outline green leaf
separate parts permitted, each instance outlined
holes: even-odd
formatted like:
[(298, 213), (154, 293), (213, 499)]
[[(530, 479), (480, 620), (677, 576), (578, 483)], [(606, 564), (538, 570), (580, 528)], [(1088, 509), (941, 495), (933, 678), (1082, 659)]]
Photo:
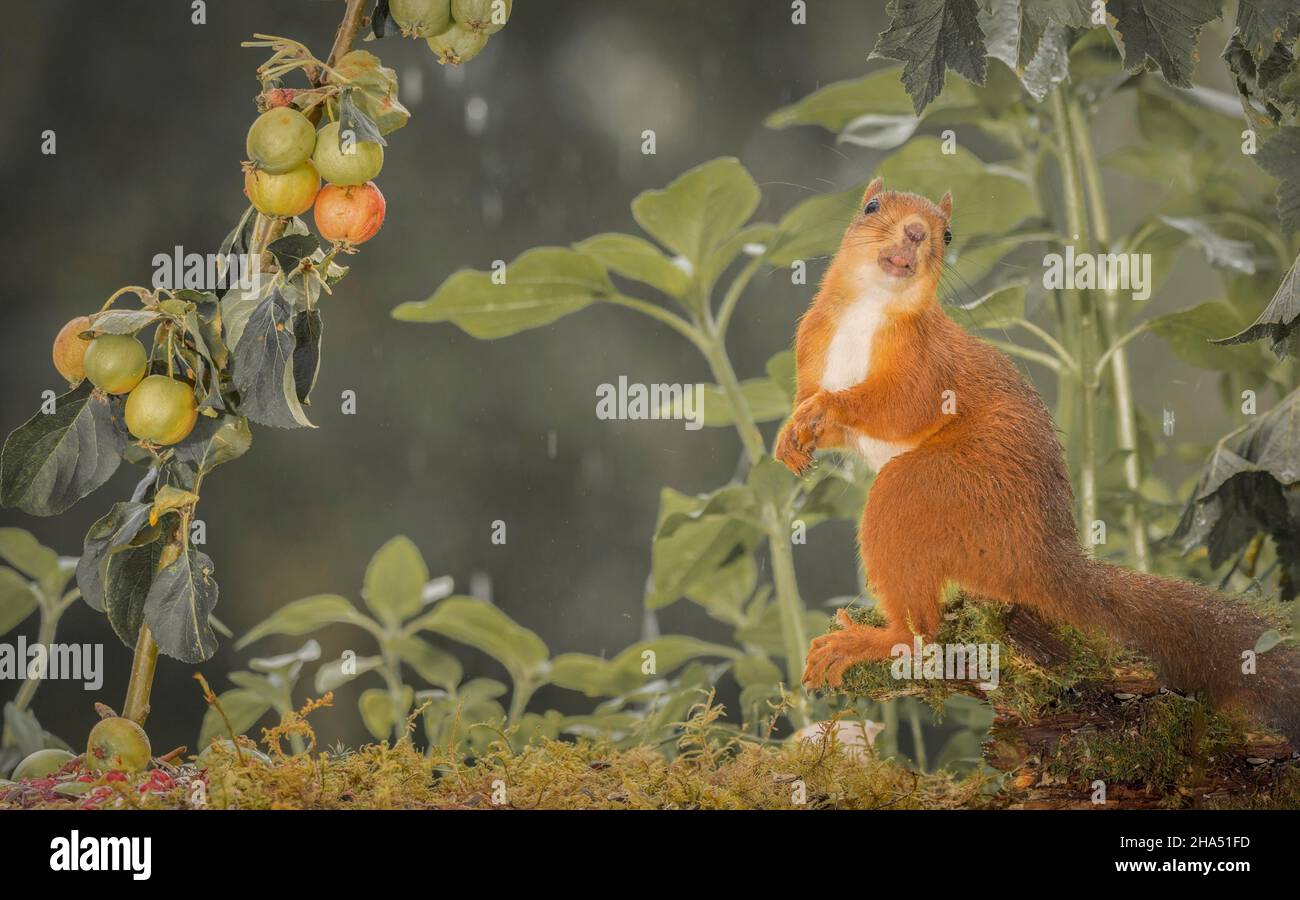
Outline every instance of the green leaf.
[(249, 661), (249, 668), (256, 672), (264, 673), (270, 683), (278, 689), (293, 685), (300, 675), (305, 662), (313, 662), (320, 659), (321, 653), (320, 643), (311, 638), (297, 650), (269, 657), (254, 658)]
[(1012, 231), (993, 235), (978, 235), (968, 240), (955, 241), (955, 247), (950, 247), (944, 265), (955, 274), (963, 286), (975, 285), (990, 274), (1002, 259), (1012, 252), (1030, 243), (1052, 242), (1057, 238), (1055, 233), (1045, 229), (1044, 224), (1032, 218), (1019, 223)]
[(294, 332), (295, 344), (292, 360), (292, 364), (296, 395), (301, 403), (308, 404), (310, 394), (316, 383), (320, 366), (323, 323), (319, 310), (315, 307), (298, 313), (294, 319)]
[(987, 37), (987, 54), (1003, 62), (1018, 75), (1024, 88), (1035, 100), (1042, 101), (1054, 86), (1062, 81), (1069, 73), (1068, 39), (1067, 28), (1087, 25), (1090, 10), (1088, 0), (993, 0), (989, 10), (980, 14), (978, 20)]
[(471, 646), (493, 657), (507, 669), (516, 685), (540, 677), (550, 654), (544, 642), (536, 633), (520, 625), (498, 608), (487, 602), (464, 596), (453, 596), (439, 602), (432, 610), (408, 625), (413, 630), (427, 630)]
[(457, 748), (466, 748), (473, 742), (481, 744), (497, 736), (484, 729), (475, 729), (473, 725), (490, 724), (498, 728), (504, 727), (507, 712), (495, 700), (507, 693), (507, 686), (493, 679), (479, 678), (467, 682), (454, 692), (436, 691), (421, 692), (415, 696), (422, 703), (429, 702), (424, 713), (425, 733), (431, 746), (447, 748), (451, 741), (454, 728)]
[(43, 729), (36, 717), (30, 710), (20, 710), (13, 701), (5, 703), (3, 713), (3, 739), (0, 744), (0, 773), (9, 773), (25, 756), (42, 749), (53, 749), (72, 750), (67, 744), (56, 736)]
[(1294, 507), (1287, 502), (1300, 482), (1300, 389), (1291, 391), (1275, 408), (1221, 439), (1203, 466), (1189, 502), (1171, 538), (1185, 553), (1200, 545), (1207, 549), (1211, 566), (1218, 567), (1238, 553), (1259, 532), (1272, 534), (1283, 566), (1295, 566), (1284, 558), (1296, 526)]
[(1289, 232), (1300, 229), (1300, 126), (1287, 126), (1279, 129), (1260, 145), (1255, 157), (1257, 163), (1280, 181), (1277, 191), (1279, 218), (1284, 229)]
[(266, 250), (272, 254), (280, 271), (284, 273), (292, 273), (303, 259), (311, 258), (315, 253), (322, 250), (323, 245), (321, 239), (312, 233), (305, 234), (288, 234), (268, 244)]
[(1267, 653), (1287, 639), (1276, 629), (1268, 629), (1257, 639), (1254, 650), (1257, 654)]
[(27, 579), (11, 568), (0, 566), (0, 636), (7, 633), (25, 620), (38, 607), (38, 598)]
[(1252, 274), (1257, 270), (1251, 242), (1231, 239), (1220, 235), (1204, 222), (1195, 218), (1179, 218), (1161, 215), (1159, 219), (1167, 225), (1188, 235), (1199, 245), (1211, 266), (1245, 274)]
[(96, 313), (91, 316), (91, 330), (99, 334), (115, 334), (119, 335), (134, 334), (154, 323), (164, 316), (155, 308), (145, 308), (143, 309), (110, 309)]
[[(894, 149), (911, 137), (924, 119), (914, 113), (912, 103), (899, 80), (901, 67), (891, 66), (859, 78), (833, 83), (771, 114), (765, 123), (769, 128), (779, 129), (797, 125), (816, 125), (837, 133), (841, 142), (878, 149)], [(929, 106), (926, 115), (942, 110), (975, 103), (974, 93), (965, 82), (955, 82)]]
[(807, 493), (796, 511), (796, 516), (810, 526), (826, 519), (860, 519), (865, 503), (865, 491), (864, 487), (827, 470)]
[(758, 577), (757, 565), (752, 555), (742, 555), (708, 575), (696, 581), (687, 592), (688, 599), (705, 609), (711, 617), (735, 626), (740, 625), (744, 619), (744, 605), (754, 593)]
[[(743, 496), (735, 491), (692, 498), (665, 487), (661, 492), (658, 533), (670, 520), (676, 525), (670, 532), (656, 537), (652, 549), (652, 583), (645, 602), (647, 609), (656, 609), (675, 602), (739, 553), (746, 553), (757, 544), (761, 534), (755, 526), (727, 515), (706, 514), (715, 498), (735, 497), (739, 502)], [(744, 496), (753, 497), (748, 488), (739, 488)], [(730, 501), (726, 501), (723, 508), (731, 508)]]
[(1178, 356), (1192, 365), (1218, 371), (1247, 372), (1266, 379), (1271, 368), (1268, 358), (1256, 347), (1240, 345), (1228, 346), (1212, 343), (1213, 338), (1226, 334), (1239, 333), (1242, 329), (1242, 317), (1235, 308), (1221, 301), (1209, 301), (1186, 310), (1154, 318), (1149, 323), (1149, 329), (1168, 342)]
[[(913, 114), (913, 105), (899, 80), (901, 67), (890, 66), (859, 78), (835, 82), (819, 89), (791, 105), (781, 108), (769, 115), (765, 122), (766, 127), (777, 129), (803, 125), (816, 125), (838, 134), (858, 118), (867, 115), (875, 115), (885, 118), (905, 118), (913, 121), (912, 131), (922, 121)], [(944, 100), (952, 99), (945, 95)]]
[(404, 686), (401, 693), (400, 708), (395, 708), (389, 691), (381, 689), (369, 689), (361, 693), (358, 703), (364, 725), (376, 740), (384, 740), (392, 737), (394, 726), (409, 713), (414, 697), (413, 689), (408, 686)]
[(830, 255), (838, 249), (846, 228), (858, 211), (865, 185), (860, 183), (846, 190), (834, 193), (816, 195), (799, 203), (781, 218), (776, 233), (766, 249), (766, 261), (773, 266), (782, 267), (789, 266), (797, 260), (805, 260)]
[(670, 296), (681, 299), (689, 289), (690, 279), (686, 272), (645, 239), (631, 235), (605, 232), (573, 245), (576, 250), (591, 257), (607, 269), (627, 278), (649, 285)]
[(0, 504), (17, 507), (32, 515), (49, 516), (61, 513), (103, 484), (117, 469), (129, 438), (123, 424), (123, 399), (92, 392), (88, 382), (57, 398), (53, 414), (38, 413), (9, 435), (0, 454)]
[[(319, 695), (332, 691), (361, 675), (379, 668), (383, 665), (383, 658), (379, 656), (355, 657), (349, 660), (342, 658), (325, 663), (317, 668), (314, 682), (315, 690)], [(344, 671), (348, 667), (352, 671)]]
[(38, 584), (50, 599), (58, 599), (73, 572), (73, 565), (64, 565), (57, 552), (43, 545), (27, 531), (14, 527), (0, 528), (0, 557)]
[(193, 664), (205, 661), (215, 653), (218, 644), (209, 620), (218, 600), (218, 586), (212, 575), (214, 567), (211, 559), (199, 551), (189, 549), (157, 573), (145, 601), (144, 617), (161, 652), (176, 659)]
[(764, 455), (752, 466), (747, 477), (747, 486), (760, 503), (771, 503), (778, 509), (784, 510), (801, 483), (799, 477), (790, 472), (785, 466), (771, 457)]
[(616, 696), (636, 690), (652, 680), (666, 676), (691, 660), (702, 657), (713, 656), (734, 659), (742, 655), (734, 648), (704, 641), (689, 636), (669, 635), (636, 643), (628, 647), (610, 661), (585, 654), (562, 654), (553, 660), (549, 676), (550, 682), (564, 688), (581, 691), (588, 697)]
[(757, 498), (751, 486), (732, 483), (710, 492), (689, 498), (689, 505), (662, 516), (655, 533), (655, 539), (674, 537), (682, 527), (711, 518), (732, 518), (757, 522), (760, 515)]
[(1189, 88), (1196, 55), (1196, 47), (1201, 29), (1212, 20), (1221, 16), (1221, 0), (1108, 0), (1106, 12), (1116, 18), (1116, 29), (1123, 39), (1125, 69), (1136, 71), (1144, 67), (1147, 58), (1155, 63), (1169, 83), (1178, 87)]
[(1025, 318), (1025, 300), (1026, 288), (1024, 282), (1020, 282), (998, 288), (985, 294), (969, 304), (950, 306), (954, 320), (969, 329), (1007, 329)]
[(963, 730), (955, 733), (947, 740), (934, 765), (935, 769), (944, 769), (956, 773), (968, 772), (979, 765), (982, 759), (982, 735), (970, 730)]
[(765, 370), (769, 378), (781, 391), (787, 399), (787, 406), (791, 405), (796, 394), (797, 389), (796, 378), (796, 358), (793, 350), (783, 350), (771, 356), (765, 365)]
[[(271, 708), (270, 704), (255, 692), (241, 688), (224, 692), (218, 696), (218, 700), (227, 717), (230, 721), (230, 726), (236, 735), (243, 734), (260, 720)], [(205, 749), (216, 739), (229, 737), (225, 722), (215, 708), (209, 708), (202, 722), (198, 744), (199, 750)]]
[(218, 466), (236, 459), (243, 455), (251, 446), (252, 436), (247, 420), (242, 416), (222, 415), (216, 417), (200, 416), (195, 428), (187, 438), (175, 446), (170, 471), (180, 473), (182, 485), (192, 490), (200, 477), (209, 473)]
[(696, 289), (704, 296), (710, 295), (716, 282), (737, 257), (742, 253), (754, 257), (760, 256), (765, 252), (766, 244), (775, 236), (775, 226), (769, 223), (753, 223), (734, 233), (715, 247), (695, 276)]
[(296, 343), (293, 320), (294, 314), (292, 306), (278, 290), (273, 290), (257, 307), (249, 317), (238, 344), (234, 345), (232, 364), (232, 383), (240, 395), (239, 411), (250, 420), (259, 424), (282, 428), (313, 427), (302, 408), (294, 378), (293, 359)]
[(639, 225), (664, 246), (688, 260), (700, 270), (712, 250), (749, 220), (760, 200), (760, 191), (750, 174), (738, 160), (729, 157), (712, 160), (682, 174), (664, 189), (645, 191), (632, 201), (632, 212)]
[(1236, 19), (1236, 36), (1243, 46), (1257, 58), (1261, 58), (1268, 53), (1285, 30), (1290, 19), (1300, 14), (1294, 0), (1239, 0)]
[(892, 0), (887, 9), (890, 16), (890, 26), (879, 38), (869, 58), (889, 58), (903, 62), (902, 83), (912, 99), (915, 112), (919, 115), (943, 90), (946, 70), (951, 69), (977, 85), (984, 83), (986, 68), (984, 35), (977, 20), (978, 7), (974, 0)]
[(235, 645), (235, 649), (241, 649), (265, 636), (274, 634), (294, 636), (310, 633), (328, 625), (337, 623), (360, 624), (366, 620), (345, 597), (331, 594), (321, 594), (300, 599), (285, 605), (247, 633)]
[[(82, 554), (77, 564), (76, 577), (84, 601), (96, 611), (107, 611), (106, 595), (112, 593), (115, 599), (133, 595), (130, 585), (144, 586), (138, 598), (142, 611), (143, 599), (152, 580), (152, 569), (142, 570), (138, 568), (142, 557), (130, 560), (119, 560), (120, 567), (110, 577), (109, 564), (111, 557), (132, 547), (148, 524), (152, 503), (133, 501), (116, 502), (108, 513), (93, 524), (85, 536)], [(132, 644), (141, 619), (138, 614), (131, 614), (119, 620), (127, 625), (128, 642)], [(158, 536), (155, 529), (151, 535), (155, 540)], [(107, 590), (110, 583), (115, 590)], [(122, 579), (128, 571), (131, 576)], [(132, 622), (135, 630), (128, 628)], [(127, 599), (126, 606), (133, 605)]]
[(1230, 337), (1215, 340), (1214, 343), (1228, 345), (1245, 343), (1265, 339), (1269, 340), (1275, 353), (1281, 357), (1285, 351), (1289, 340), (1300, 321), (1300, 256), (1298, 256), (1286, 274), (1270, 302), (1253, 323), (1243, 330)]
[(138, 546), (130, 546), (109, 556), (102, 565), (103, 579), (102, 605), (107, 618), (114, 631), (125, 646), (135, 647), (141, 626), (146, 622), (145, 607), (161, 562), (165, 544), (160, 540)]
[(246, 671), (237, 671), (229, 674), (230, 681), (241, 688), (252, 692), (260, 697), (273, 708), (278, 704), (283, 702), (285, 692), (268, 678)]
[(604, 267), (590, 256), (568, 248), (544, 247), (527, 251), (505, 268), (503, 283), (494, 283), (492, 273), (462, 269), (448, 278), (428, 300), (401, 304), (392, 313), (393, 317), (403, 321), (432, 323), (450, 321), (478, 339), (495, 339), (547, 324), (615, 293)]
[[(782, 389), (769, 378), (755, 378), (741, 382), (741, 391), (756, 423), (782, 420), (790, 412), (790, 401)], [(715, 385), (703, 385), (703, 425), (710, 427), (720, 427), (733, 425), (735, 420), (734, 413), (729, 400), (720, 387)], [(687, 419), (683, 396), (665, 398), (659, 410), (659, 417), (667, 419)], [(692, 411), (699, 415), (692, 405)]]
[(365, 575), (362, 596), (369, 609), (388, 625), (394, 626), (419, 612), (423, 607), (422, 593), (429, 576), (428, 569), (417, 547), (408, 537), (398, 535), (387, 542), (374, 554), (368, 565)]
[(738, 683), (743, 687), (754, 685), (770, 685), (782, 683), (784, 678), (779, 668), (774, 664), (766, 656), (758, 654), (748, 654), (737, 660), (733, 668), (733, 672)]
[[(736, 630), (735, 636), (737, 641), (746, 644), (751, 644), (766, 651), (770, 656), (784, 658), (785, 654), (785, 644), (780, 611), (777, 604), (769, 602), (756, 612), (744, 626)], [(828, 617), (824, 612), (806, 611), (803, 616), (805, 633), (812, 635), (825, 633), (828, 623)]]
[(1018, 54), (1008, 65), (1014, 69), (1027, 67), (1040, 52), (1040, 41), (1048, 36), (1054, 28), (1063, 33), (1065, 28), (1085, 28), (1089, 26), (1092, 9), (1091, 0), (1016, 0), (997, 0), (995, 6), (1012, 7), (1018, 17)]
[(335, 84), (347, 83), (361, 92), (352, 91), (352, 98), (358, 108), (374, 121), (381, 134), (388, 134), (404, 126), (409, 119), (411, 113), (398, 101), (398, 79), (394, 69), (382, 66), (378, 57), (366, 50), (353, 50), (341, 57), (333, 66), (334, 72), (327, 75), (327, 82)]
[(348, 87), (343, 89), (339, 98), (338, 111), (340, 150), (345, 153), (342, 146), (345, 132), (353, 132), (356, 141), (369, 141), (374, 142), (387, 147), (387, 142), (373, 119), (359, 107), (354, 95), (358, 93), (356, 88)]
[(220, 319), (227, 348), (235, 348), (242, 340), (244, 330), (250, 317), (271, 294), (274, 284), (273, 279), (260, 277), (248, 288), (236, 285), (226, 292), (220, 302)]
[(450, 691), (455, 689), (463, 677), (463, 668), (459, 661), (451, 654), (418, 637), (412, 636), (406, 636), (392, 639), (390, 645), (403, 662), (411, 666), (422, 679), (430, 684)]

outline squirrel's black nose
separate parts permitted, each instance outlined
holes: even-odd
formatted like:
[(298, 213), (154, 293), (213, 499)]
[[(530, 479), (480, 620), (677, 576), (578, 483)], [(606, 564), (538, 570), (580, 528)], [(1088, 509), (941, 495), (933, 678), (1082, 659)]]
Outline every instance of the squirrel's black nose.
[(926, 232), (924, 228), (921, 224), (913, 222), (907, 224), (904, 228), (904, 233), (907, 239), (914, 243), (920, 243), (925, 240)]

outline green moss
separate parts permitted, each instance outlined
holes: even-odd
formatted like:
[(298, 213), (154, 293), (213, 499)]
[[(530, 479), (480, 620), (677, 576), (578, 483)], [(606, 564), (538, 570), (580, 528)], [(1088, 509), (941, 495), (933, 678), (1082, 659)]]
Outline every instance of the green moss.
[[(198, 805), (223, 809), (470, 808), (543, 809), (799, 809), (964, 808), (989, 804), (988, 776), (918, 775), (886, 759), (852, 756), (828, 744), (807, 743), (766, 746), (748, 742), (721, 750), (708, 759), (684, 755), (670, 761), (654, 748), (643, 746), (621, 750), (599, 742), (541, 740), (516, 753), (498, 743), (487, 756), (470, 763), (424, 756), (408, 745), (371, 745), (347, 754), (285, 757), (272, 766), (241, 762), (230, 752), (210, 756), (205, 791), (195, 794), (199, 771), (190, 765), (177, 770), (174, 788), (141, 793), (127, 782), (95, 804), (105, 808), (191, 808)], [(0, 804), (54, 808), (75, 806), (80, 801), (52, 796), (40, 802)]]
[[(997, 688), (984, 697), (1001, 710), (1024, 716), (1032, 715), (1049, 706), (1067, 704), (1074, 699), (1070, 690), (1081, 683), (1109, 676), (1121, 655), (1103, 639), (1068, 627), (1053, 630), (1064, 649), (1061, 662), (1048, 667), (1035, 660), (1008, 636), (1009, 607), (998, 603), (980, 602), (959, 596), (945, 605), (943, 619), (935, 642), (941, 644), (985, 644), (998, 646), (999, 679)], [(879, 701), (913, 695), (940, 712), (946, 700), (956, 692), (971, 693), (972, 685), (946, 680), (899, 680), (892, 673), (893, 659), (855, 665), (845, 675), (842, 692)], [(873, 608), (850, 611), (855, 620), (875, 627), (884, 624), (884, 617)]]
[(1160, 695), (1131, 705), (1131, 712), (1109, 730), (1065, 735), (1057, 744), (1055, 755), (1046, 760), (1046, 769), (1055, 776), (1088, 782), (1098, 779), (1111, 783), (1139, 784), (1158, 792), (1177, 793), (1178, 788), (1201, 778), (1205, 772), (1229, 757), (1245, 738), (1244, 723), (1229, 715), (1211, 710), (1199, 703), (1176, 695)]

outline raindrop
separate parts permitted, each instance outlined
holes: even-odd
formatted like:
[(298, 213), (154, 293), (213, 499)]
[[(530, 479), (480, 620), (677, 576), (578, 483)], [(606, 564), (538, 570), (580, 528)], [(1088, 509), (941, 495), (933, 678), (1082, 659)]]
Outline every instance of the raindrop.
[(467, 100), (465, 107), (465, 125), (468, 133), (472, 136), (480, 136), (484, 131), (487, 125), (488, 107), (487, 101), (481, 97), (475, 96)]
[(407, 66), (402, 73), (399, 95), (401, 100), (405, 105), (412, 106), (418, 104), (422, 98), (424, 77), (424, 70), (418, 66)]

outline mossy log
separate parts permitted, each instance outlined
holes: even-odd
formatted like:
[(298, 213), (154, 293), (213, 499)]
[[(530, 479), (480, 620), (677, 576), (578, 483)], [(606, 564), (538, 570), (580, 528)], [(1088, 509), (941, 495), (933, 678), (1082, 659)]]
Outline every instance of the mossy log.
[[(900, 681), (892, 676), (890, 661), (855, 667), (846, 677), (845, 690), (877, 700), (914, 695), (939, 710), (954, 693), (972, 696), (992, 705), (996, 716), (983, 745), (984, 761), (1003, 776), (996, 803), (1012, 809), (1102, 808), (1300, 808), (1300, 756), (1286, 740), (1237, 713), (1215, 709), (1164, 686), (1145, 659), (1110, 645), (1103, 637), (1049, 625), (1027, 609), (960, 598), (950, 602), (936, 644), (996, 644), (999, 648), (999, 687), (987, 691), (974, 681), (934, 680)], [(872, 622), (873, 612), (859, 613), (861, 621)]]

